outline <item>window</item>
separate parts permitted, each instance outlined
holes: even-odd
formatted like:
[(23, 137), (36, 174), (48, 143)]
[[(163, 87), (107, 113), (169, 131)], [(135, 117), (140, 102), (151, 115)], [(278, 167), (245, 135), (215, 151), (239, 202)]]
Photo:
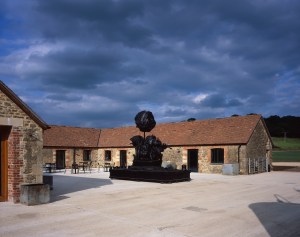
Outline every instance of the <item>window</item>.
[(91, 161), (91, 150), (84, 150), (83, 153), (83, 160), (86, 161)]
[(211, 163), (215, 163), (222, 164), (224, 163), (224, 149), (220, 148), (213, 148), (215, 149), (211, 149)]
[(105, 161), (111, 161), (111, 151), (109, 150), (105, 150)]

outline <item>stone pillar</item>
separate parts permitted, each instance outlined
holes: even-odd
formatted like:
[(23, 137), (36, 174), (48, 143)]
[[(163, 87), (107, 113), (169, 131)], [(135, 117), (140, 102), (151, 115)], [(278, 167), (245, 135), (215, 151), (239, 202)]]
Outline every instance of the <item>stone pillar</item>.
[(8, 142), (8, 193), (9, 201), (16, 203), (19, 202), (20, 198), (20, 185), (23, 181), (22, 171), (23, 165), (23, 160), (21, 159), (22, 155), (22, 141), (23, 137), (21, 129), (13, 128), (9, 137)]
[(187, 158), (187, 153), (188, 153), (186, 148), (183, 149), (182, 158), (182, 164), (187, 165), (187, 161), (188, 163)]

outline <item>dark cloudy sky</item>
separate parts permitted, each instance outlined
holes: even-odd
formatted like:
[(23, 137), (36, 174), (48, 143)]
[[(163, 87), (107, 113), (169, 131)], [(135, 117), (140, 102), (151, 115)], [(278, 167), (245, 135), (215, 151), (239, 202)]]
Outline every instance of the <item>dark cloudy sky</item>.
[(233, 0), (211, 0), (205, 1), (191, 0), (64, 0), (0, 0), (0, 78), (48, 123), (89, 127), (114, 127), (134, 124), (134, 116), (141, 110), (151, 110), (158, 122), (182, 121), (192, 117), (200, 119), (230, 116), (236, 114), (260, 113), (265, 117), (272, 115), (300, 115), (300, 0), (253, 0), (249, 1)]

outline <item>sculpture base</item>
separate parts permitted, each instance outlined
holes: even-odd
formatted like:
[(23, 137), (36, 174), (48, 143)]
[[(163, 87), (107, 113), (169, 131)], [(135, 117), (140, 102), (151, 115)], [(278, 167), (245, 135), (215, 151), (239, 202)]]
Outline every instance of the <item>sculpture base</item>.
[(161, 183), (172, 183), (177, 182), (190, 181), (190, 171), (186, 170), (169, 170), (159, 167), (149, 168), (151, 167), (134, 167), (130, 168), (118, 168), (110, 169), (110, 178), (113, 179), (129, 180), (138, 181), (156, 182)]
[(134, 164), (130, 167), (156, 167), (160, 168), (162, 163), (162, 160), (134, 160), (133, 163)]

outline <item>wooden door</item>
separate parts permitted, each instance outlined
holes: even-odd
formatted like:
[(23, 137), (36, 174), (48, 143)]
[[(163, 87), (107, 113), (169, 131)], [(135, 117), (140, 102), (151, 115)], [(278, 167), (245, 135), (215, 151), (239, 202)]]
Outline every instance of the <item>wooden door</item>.
[(56, 169), (65, 169), (65, 150), (57, 150), (56, 153)]
[(127, 165), (127, 151), (125, 150), (120, 150), (120, 167), (126, 167)]
[(198, 149), (189, 149), (188, 152), (188, 169), (192, 172), (198, 172)]
[(8, 138), (10, 131), (11, 127), (7, 126), (0, 126), (0, 201), (7, 201), (8, 197), (8, 164)]

